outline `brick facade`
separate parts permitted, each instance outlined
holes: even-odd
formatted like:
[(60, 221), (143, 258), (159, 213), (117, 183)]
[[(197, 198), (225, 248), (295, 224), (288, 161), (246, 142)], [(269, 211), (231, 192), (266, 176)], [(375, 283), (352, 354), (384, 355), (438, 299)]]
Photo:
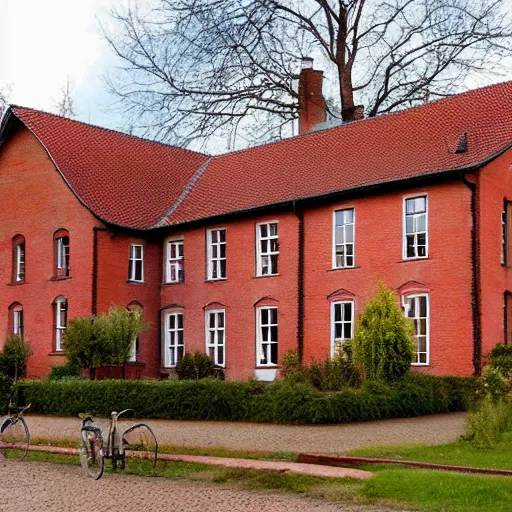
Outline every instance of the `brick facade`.
[[(28, 377), (45, 378), (52, 365), (64, 363), (64, 354), (55, 354), (55, 298), (66, 297), (69, 319), (104, 312), (113, 304), (123, 307), (140, 304), (151, 327), (139, 337), (138, 364), (129, 366), (129, 376), (157, 378), (171, 371), (163, 367), (162, 341), (165, 336), (165, 317), (170, 312), (183, 313), (185, 352), (205, 351), (205, 312), (214, 309), (225, 309), (226, 377), (232, 381), (262, 374), (256, 355), (257, 307), (278, 307), (279, 356), (289, 349), (299, 349), (299, 333), (303, 325), (303, 355), (306, 362), (331, 356), (331, 301), (348, 298), (354, 301), (356, 314), (361, 312), (379, 279), (399, 294), (428, 293), (430, 309), (430, 363), (414, 369), (435, 374), (471, 375), (474, 371), (475, 343), (480, 343), (483, 356), (498, 342), (505, 338), (504, 298), (507, 291), (512, 293), (512, 277), (508, 266), (501, 264), (503, 201), (512, 199), (511, 150), (478, 169), (448, 175), (425, 177), (414, 182), (398, 181), (391, 187), (333, 195), (327, 200), (289, 201), (272, 208), (263, 206), (258, 211), (211, 215), (211, 219), (176, 225), (161, 223), (150, 229), (126, 229), (100, 220), (78, 199), (39, 140), (20, 123), (8, 136), (0, 150), (0, 284), (0, 345), (12, 327), (8, 312), (14, 302), (23, 306), (24, 334), (34, 350), (28, 365)], [(428, 259), (406, 260), (402, 258), (404, 197), (428, 196)], [(335, 210), (355, 208), (355, 268), (333, 269), (333, 218)], [(259, 223), (278, 222), (279, 258), (278, 276), (256, 277), (256, 234)], [(227, 279), (210, 282), (206, 272), (208, 229), (226, 228)], [(184, 282), (168, 284), (165, 278), (166, 243), (180, 239), (184, 241)], [(54, 234), (65, 229), (70, 237), (70, 277), (56, 280)], [(144, 283), (133, 283), (127, 279), (130, 244), (144, 245)], [(13, 282), (13, 240), (18, 234), (25, 238), (26, 273), (23, 283)], [(304, 237), (301, 302), (300, 292), (301, 218)], [(471, 184), (476, 184), (473, 209)], [(145, 208), (134, 200), (133, 209)], [(106, 370), (97, 376), (113, 375)], [(305, 316), (299, 318), (301, 303)]]

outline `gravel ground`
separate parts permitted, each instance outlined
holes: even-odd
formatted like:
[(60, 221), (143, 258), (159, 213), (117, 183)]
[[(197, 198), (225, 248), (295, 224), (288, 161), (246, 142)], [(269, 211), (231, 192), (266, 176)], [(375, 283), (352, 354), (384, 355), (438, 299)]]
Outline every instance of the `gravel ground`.
[(227, 512), (287, 512), (295, 510), (303, 512), (315, 511), (362, 512), (376, 512), (386, 510), (381, 507), (364, 506), (347, 503), (334, 503), (297, 496), (273, 493), (250, 492), (176, 479), (152, 478), (108, 474), (98, 481), (85, 478), (79, 467), (36, 462), (1, 462), (0, 467), (0, 512), (16, 510), (27, 512), (74, 512), (107, 511), (139, 512), (145, 510), (171, 510), (175, 512)]
[[(355, 448), (410, 443), (439, 444), (455, 441), (464, 431), (465, 413), (442, 414), (415, 418), (384, 420), (374, 422), (321, 426), (299, 426), (225, 422), (146, 420), (153, 430), (160, 444), (194, 447), (224, 447), (234, 450), (282, 452), (284, 451), (339, 455)], [(29, 414), (26, 418), (32, 438), (75, 439), (79, 438), (80, 420), (76, 418), (48, 417)], [(99, 423), (105, 426), (106, 420), (100, 419)]]

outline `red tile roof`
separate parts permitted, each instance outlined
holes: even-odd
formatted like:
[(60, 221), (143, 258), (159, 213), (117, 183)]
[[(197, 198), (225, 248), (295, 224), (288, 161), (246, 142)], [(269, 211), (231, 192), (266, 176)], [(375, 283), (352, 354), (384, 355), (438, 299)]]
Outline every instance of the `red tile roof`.
[[(364, 120), (233, 153), (210, 158), (204, 155), (144, 140), (21, 107), (12, 107), (13, 114), (29, 127), (44, 145), (74, 192), (91, 211), (106, 222), (134, 228), (149, 228), (176, 224), (294, 200), (359, 189), (376, 184), (398, 181), (476, 166), (500, 153), (512, 144), (512, 81), (472, 91), (408, 110)], [(465, 137), (467, 142), (467, 152), (456, 152)]]
[(194, 152), (157, 143), (27, 108), (13, 106), (12, 111), (33, 133), (42, 143), (67, 182), (81, 202), (97, 216), (106, 222), (132, 228), (150, 228), (160, 220), (179, 197), (198, 169), (209, 157)]

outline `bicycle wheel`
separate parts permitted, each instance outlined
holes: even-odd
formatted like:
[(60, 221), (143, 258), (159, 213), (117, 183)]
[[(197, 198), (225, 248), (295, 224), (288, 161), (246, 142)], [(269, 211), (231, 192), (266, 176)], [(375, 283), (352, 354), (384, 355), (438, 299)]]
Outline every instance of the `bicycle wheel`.
[(0, 452), (5, 459), (9, 459), (21, 461), (25, 458), (28, 452), (30, 440), (28, 427), (23, 417), (17, 418), (8, 418), (0, 425)]
[(102, 476), (104, 469), (104, 456), (103, 443), (100, 429), (93, 427), (86, 427), (81, 429), (81, 436), (80, 459), (83, 470), (89, 476), (97, 480)]
[(155, 435), (148, 425), (143, 423), (139, 423), (125, 430), (122, 435), (122, 441), (123, 453), (127, 450), (141, 451), (148, 452), (154, 468), (156, 466), (158, 451), (158, 444)]

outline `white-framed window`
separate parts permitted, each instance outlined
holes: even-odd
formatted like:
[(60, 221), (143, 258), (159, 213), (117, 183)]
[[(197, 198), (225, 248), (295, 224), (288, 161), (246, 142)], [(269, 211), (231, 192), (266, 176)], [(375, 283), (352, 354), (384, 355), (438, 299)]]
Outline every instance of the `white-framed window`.
[(10, 329), (13, 335), (18, 335), (23, 337), (23, 332), (24, 328), (23, 323), (23, 310), (22, 305), (18, 303), (14, 303), (14, 304), (10, 306), (9, 311), (11, 316), (10, 319)]
[[(137, 362), (139, 353), (139, 337), (137, 333), (132, 340), (130, 349), (130, 353), (128, 357), (127, 362)], [(132, 302), (126, 307), (132, 315), (137, 315), (141, 318), (143, 315), (143, 309), (141, 305), (136, 302)]]
[(208, 280), (217, 280), (226, 279), (226, 228), (221, 228), (219, 229), (211, 229), (207, 231), (207, 276)]
[(225, 367), (226, 328), (225, 327), (225, 309), (206, 310), (205, 317), (206, 353), (213, 361), (215, 365)]
[(276, 306), (262, 306), (257, 309), (257, 366), (274, 366), (278, 364), (278, 310)]
[(135, 244), (130, 244), (129, 269), (129, 280), (136, 282), (143, 282), (144, 278), (143, 259), (144, 249), (143, 245)]
[(16, 262), (15, 279), (17, 282), (21, 282), (25, 280), (25, 242), (23, 241), (16, 245)]
[(413, 320), (414, 324), (414, 338), (416, 347), (415, 356), (413, 363), (415, 365), (429, 365), (429, 296), (425, 293), (407, 295), (403, 297), (403, 304), (405, 316)]
[(403, 217), (403, 230), (404, 234), (403, 243), (403, 259), (407, 259), (428, 258), (428, 204), (426, 195), (408, 198), (404, 198)]
[(166, 283), (171, 283), (184, 282), (184, 240), (172, 240), (167, 243), (167, 255), (166, 278)]
[(278, 222), (257, 223), (256, 230), (257, 276), (274, 275), (278, 275), (279, 244), (278, 235)]
[(345, 342), (353, 339), (354, 333), (354, 301), (350, 300), (331, 301), (331, 358), (342, 353), (342, 347)]
[(164, 320), (165, 323), (164, 330), (164, 363), (165, 367), (175, 367), (183, 357), (185, 348), (184, 345), (184, 317), (182, 312), (170, 312), (165, 315)]
[(63, 297), (58, 297), (55, 301), (54, 305), (55, 319), (55, 351), (62, 351), (63, 349), (62, 340), (63, 342), (63, 335), (66, 329), (67, 325), (67, 300)]
[(333, 227), (333, 268), (343, 268), (355, 266), (355, 208), (348, 208), (334, 212)]
[(69, 236), (64, 236), (56, 239), (57, 247), (57, 269), (59, 274), (69, 275), (69, 261), (70, 255)]

